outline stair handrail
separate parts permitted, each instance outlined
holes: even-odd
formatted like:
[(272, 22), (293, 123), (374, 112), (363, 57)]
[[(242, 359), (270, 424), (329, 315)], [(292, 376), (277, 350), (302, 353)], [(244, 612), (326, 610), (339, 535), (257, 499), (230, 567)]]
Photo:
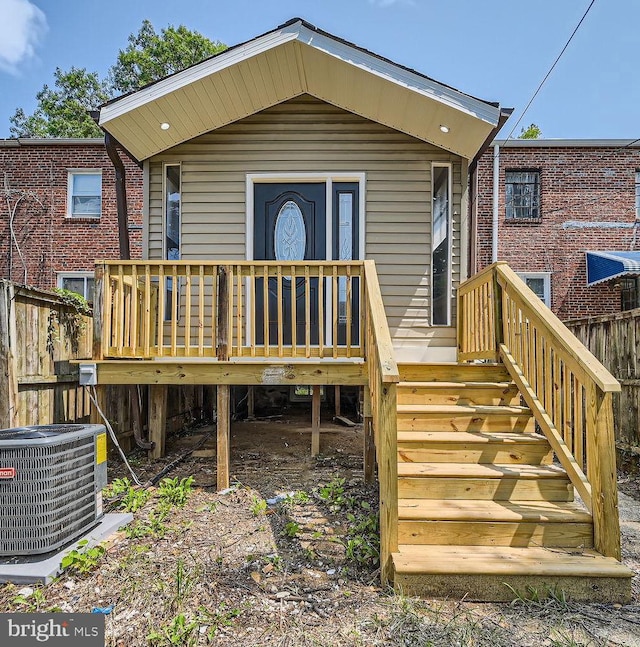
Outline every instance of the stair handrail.
[(374, 260), (365, 260), (364, 265), (365, 287), (365, 354), (368, 371), (368, 383), (374, 431), (380, 495), (380, 555), (381, 577), (383, 584), (390, 582), (393, 575), (392, 554), (398, 550), (398, 490), (397, 467), (397, 384), (400, 380), (399, 370), (394, 356), (394, 352)]
[(461, 285), (458, 292), (458, 339), (460, 360), (493, 359), (504, 363), (552, 448), (593, 517), (595, 549), (605, 555), (620, 559), (620, 542), (616, 474), (615, 440), (613, 422), (612, 394), (620, 390), (620, 385), (604, 366), (593, 356), (505, 262), (496, 262)]

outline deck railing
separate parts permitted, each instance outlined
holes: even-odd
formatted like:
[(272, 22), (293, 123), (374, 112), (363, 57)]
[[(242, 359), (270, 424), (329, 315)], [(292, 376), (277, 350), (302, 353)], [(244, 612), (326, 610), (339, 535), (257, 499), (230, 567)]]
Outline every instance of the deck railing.
[(615, 444), (612, 407), (612, 393), (620, 390), (619, 383), (506, 264), (498, 261), (460, 286), (458, 293), (458, 339), (460, 360), (494, 359), (504, 363), (579, 494), (593, 516), (595, 548), (604, 555), (620, 559), (620, 542), (616, 477)]
[(397, 412), (397, 384), (400, 380), (398, 367), (394, 357), (394, 352), (375, 268), (374, 261), (364, 261), (364, 267), (366, 294), (365, 328), (366, 349), (372, 417), (373, 421), (380, 492), (380, 561), (383, 584), (392, 580), (392, 553), (397, 551), (398, 545)]
[(359, 316), (366, 288), (362, 261), (304, 261), (300, 262), (246, 261), (230, 263), (174, 261), (106, 261), (96, 265), (96, 297), (94, 307), (100, 324), (94, 337), (94, 358), (214, 357), (224, 360), (230, 357), (311, 358), (364, 357), (364, 318)]

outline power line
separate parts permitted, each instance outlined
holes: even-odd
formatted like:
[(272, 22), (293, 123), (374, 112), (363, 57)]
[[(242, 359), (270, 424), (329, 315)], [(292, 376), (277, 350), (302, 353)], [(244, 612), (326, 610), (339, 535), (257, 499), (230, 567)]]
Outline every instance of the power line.
[(593, 6), (596, 0), (591, 0), (589, 5), (559, 54), (540, 83), (530, 99), (521, 115), (506, 139), (509, 140), (517, 127), (521, 122), (533, 102), (549, 77), (565, 52), (578, 30)]

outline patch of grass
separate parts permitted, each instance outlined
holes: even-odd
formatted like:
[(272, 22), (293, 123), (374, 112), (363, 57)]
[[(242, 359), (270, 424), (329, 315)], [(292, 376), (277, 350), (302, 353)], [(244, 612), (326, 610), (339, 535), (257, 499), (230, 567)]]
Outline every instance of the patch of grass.
[(552, 588), (548, 588), (542, 591), (532, 586), (527, 586), (524, 592), (517, 590), (507, 583), (503, 583), (512, 593), (514, 597), (511, 605), (522, 605), (530, 607), (543, 608), (549, 609), (554, 608), (558, 610), (565, 611), (569, 610), (569, 602), (566, 593), (563, 589)]
[(88, 574), (96, 568), (102, 559), (106, 552), (105, 547), (101, 544), (93, 546), (89, 546), (89, 541), (85, 539), (78, 542), (79, 549), (74, 549), (62, 558), (61, 563), (61, 568), (81, 575)]
[(143, 521), (142, 520), (125, 528), (126, 536), (131, 539), (135, 539), (147, 537), (163, 538), (169, 530), (165, 523), (168, 516), (168, 510), (160, 510), (158, 511), (152, 511), (149, 515), (148, 519)]
[(11, 599), (11, 604), (23, 613), (46, 612), (59, 612), (61, 607), (55, 606), (49, 606), (44, 592), (42, 588), (35, 588), (31, 594), (20, 594)]
[(173, 596), (171, 602), (171, 608), (175, 610), (180, 609), (184, 602), (196, 583), (197, 575), (194, 570), (186, 567), (183, 559), (178, 559), (173, 580)]
[(207, 632), (207, 638), (212, 643), (219, 630), (223, 627), (228, 627), (233, 626), (235, 619), (241, 615), (242, 611), (238, 608), (227, 608), (226, 604), (222, 601), (217, 609), (211, 610), (201, 606), (198, 610), (198, 619), (200, 624), (208, 627)]
[(192, 647), (197, 644), (199, 624), (198, 620), (194, 619), (188, 619), (184, 613), (180, 613), (173, 618), (170, 622), (162, 627), (159, 631), (155, 630), (151, 631), (147, 636), (147, 642), (154, 647), (169, 647), (173, 646), (186, 647)]

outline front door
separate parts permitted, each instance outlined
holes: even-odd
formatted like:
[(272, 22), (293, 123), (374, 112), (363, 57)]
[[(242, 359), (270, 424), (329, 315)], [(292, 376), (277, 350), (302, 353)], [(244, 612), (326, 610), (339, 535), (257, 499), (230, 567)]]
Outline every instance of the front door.
[[(254, 185), (254, 260), (278, 260), (285, 264), (290, 261), (309, 260), (322, 260), (326, 258), (326, 183), (267, 183)], [(306, 302), (304, 279), (282, 278), (282, 291), (283, 344), (292, 344), (292, 299), (296, 298), (296, 343), (304, 343), (308, 330), (305, 322)], [(269, 279), (268, 294), (268, 304), (264, 303), (262, 278), (256, 281), (256, 344), (260, 345), (265, 343), (262, 323), (266, 307), (269, 326), (269, 344), (273, 345), (278, 343), (278, 295), (276, 279)], [(318, 305), (318, 279), (310, 279), (309, 301), (310, 320), (309, 331), (311, 344), (319, 344)]]

